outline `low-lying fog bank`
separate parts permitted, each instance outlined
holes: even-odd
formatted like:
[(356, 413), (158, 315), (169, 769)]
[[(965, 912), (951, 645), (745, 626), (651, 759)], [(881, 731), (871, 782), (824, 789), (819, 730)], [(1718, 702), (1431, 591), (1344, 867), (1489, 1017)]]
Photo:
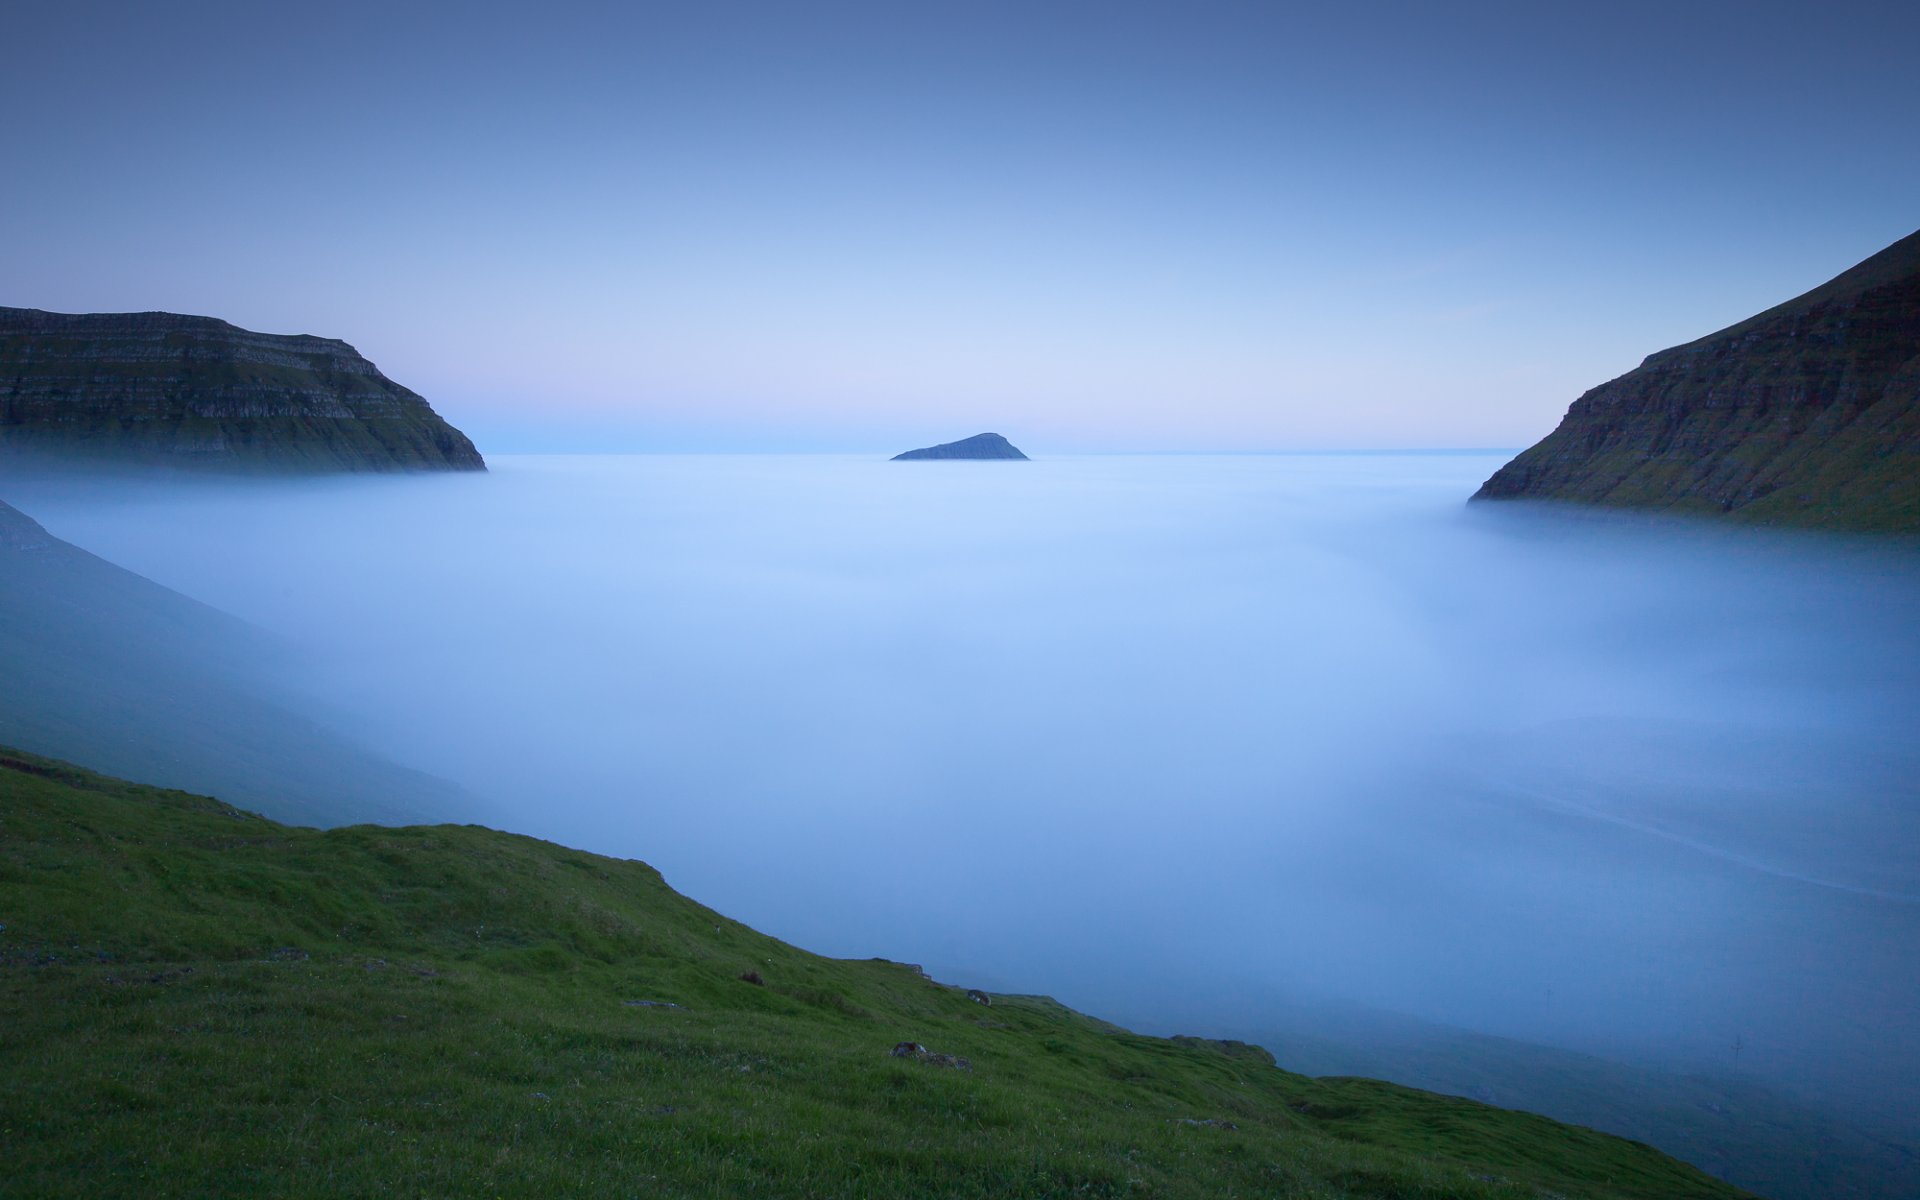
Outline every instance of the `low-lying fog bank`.
[(1036, 991), (1150, 1030), (1251, 1025), (1266, 996), (1358, 1003), (1485, 1032), (1759, 1078), (1827, 1103), (1892, 1117), (1920, 1108), (1920, 625), (1920, 556), (1913, 547), (1462, 503), (1499, 456), (1076, 457), (1023, 463), (894, 463), (835, 457), (494, 458), (490, 476), (123, 485), (22, 481), (5, 496), (64, 539), (310, 647), (315, 701), (387, 754), (501, 802), (518, 830), (655, 863), (681, 891), (819, 952), (908, 958), (953, 981)]

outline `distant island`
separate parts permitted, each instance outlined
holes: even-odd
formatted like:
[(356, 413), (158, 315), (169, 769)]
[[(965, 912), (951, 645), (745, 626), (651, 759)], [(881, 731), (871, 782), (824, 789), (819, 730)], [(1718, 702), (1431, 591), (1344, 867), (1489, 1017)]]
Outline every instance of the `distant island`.
[(233, 470), (308, 472), (437, 470), (485, 470), (485, 462), (468, 437), (437, 415), (421, 396), (393, 382), (344, 341), (311, 336), (258, 334), (214, 318), (158, 312), (72, 315), (0, 306), (0, 454), (97, 462), (123, 462)]
[(896, 455), (890, 461), (942, 460), (964, 459), (985, 460), (1028, 460), (1027, 456), (998, 433), (982, 433), (962, 440), (909, 451)]
[(1473, 498), (1563, 500), (1729, 517), (1746, 522), (1853, 530), (1920, 532), (1920, 236), (1918, 231), (1806, 294), (1702, 339), (1649, 356), (1639, 368), (1580, 396), (1555, 432), (1497, 471)]

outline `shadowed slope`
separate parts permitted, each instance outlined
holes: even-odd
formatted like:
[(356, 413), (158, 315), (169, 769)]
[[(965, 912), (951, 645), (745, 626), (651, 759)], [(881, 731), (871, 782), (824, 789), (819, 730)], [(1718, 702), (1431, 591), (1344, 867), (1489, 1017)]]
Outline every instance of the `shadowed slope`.
[(386, 761), (303, 717), (270, 681), (267, 668), (287, 653), (267, 633), (55, 538), (31, 518), (0, 502), (0, 740), (175, 785), (220, 792), (284, 820), (324, 825), (355, 821), (413, 821), (476, 816), (477, 801), (455, 786)]
[(1911, 235), (1818, 288), (1713, 335), (1649, 356), (1638, 369), (1582, 395), (1553, 433), (1502, 468), (1477, 492), (1475, 499), (1549, 499), (1732, 516), (1743, 521), (1863, 530), (1920, 531), (1920, 233)]

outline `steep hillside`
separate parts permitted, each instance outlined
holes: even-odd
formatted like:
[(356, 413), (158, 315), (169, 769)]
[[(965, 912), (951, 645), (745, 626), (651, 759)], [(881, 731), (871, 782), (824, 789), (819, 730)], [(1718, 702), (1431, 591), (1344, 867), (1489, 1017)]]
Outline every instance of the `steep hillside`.
[(1309, 1074), (1361, 1075), (1540, 1114), (1651, 1144), (1721, 1178), (1776, 1200), (1873, 1200), (1920, 1195), (1920, 1167), (1911, 1138), (1884, 1123), (1784, 1094), (1737, 1074), (1612, 1060), (1552, 1046), (1492, 1036), (1352, 1006), (1290, 1009), (1278, 1005), (1241, 1027), (1262, 1032), (1263, 1043), (1281, 1047), (1287, 1068)]
[(285, 820), (324, 825), (366, 821), (473, 819), (480, 802), (452, 785), (393, 764), (300, 714), (301, 705), (273, 681), (273, 667), (290, 653), (265, 632), (61, 541), (24, 514), (0, 502), (0, 741), (173, 785), (216, 791)]
[(236, 470), (333, 471), (484, 470), (484, 462), (467, 437), (438, 416), (420, 396), (393, 382), (343, 341), (254, 333), (213, 318), (157, 313), (67, 315), (20, 308), (0, 308), (0, 453)]
[(1580, 396), (1555, 432), (1504, 466), (1477, 492), (1475, 499), (1547, 499), (1730, 516), (1741, 521), (1861, 530), (1920, 531), (1920, 232), (1909, 236), (1817, 289), (1708, 337), (1649, 356), (1639, 368)]
[(3, 1188), (24, 1195), (1066, 1196), (1731, 1197), (1742, 1194), (1642, 1145), (1539, 1118), (1370, 1081), (1293, 1076), (1252, 1046), (1136, 1036), (1039, 998), (969, 994), (897, 963), (822, 959), (756, 933), (675, 894), (651, 868), (474, 827), (290, 829), (200, 797), (125, 784), (51, 761), (0, 750), (0, 1128), (8, 1158)]

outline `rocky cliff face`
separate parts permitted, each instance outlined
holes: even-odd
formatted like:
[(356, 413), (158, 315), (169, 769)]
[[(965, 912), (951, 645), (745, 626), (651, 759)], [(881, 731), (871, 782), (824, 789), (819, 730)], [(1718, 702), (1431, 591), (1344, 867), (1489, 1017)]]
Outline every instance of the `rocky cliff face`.
[(439, 417), (419, 395), (389, 380), (347, 343), (327, 338), (257, 334), (213, 318), (156, 313), (70, 315), (0, 307), (0, 452), (239, 469), (317, 471), (484, 470), (483, 459), (466, 436)]
[(1507, 464), (1482, 487), (1474, 499), (1537, 498), (1728, 516), (1750, 522), (1865, 530), (1920, 531), (1920, 234), (1916, 232), (1815, 290), (1708, 337), (1649, 356), (1639, 368), (1580, 396), (1555, 432)]
[(981, 459), (1026, 460), (1026, 456), (998, 433), (984, 433), (958, 441), (909, 451), (894, 456), (893, 461), (934, 460), (941, 459)]

